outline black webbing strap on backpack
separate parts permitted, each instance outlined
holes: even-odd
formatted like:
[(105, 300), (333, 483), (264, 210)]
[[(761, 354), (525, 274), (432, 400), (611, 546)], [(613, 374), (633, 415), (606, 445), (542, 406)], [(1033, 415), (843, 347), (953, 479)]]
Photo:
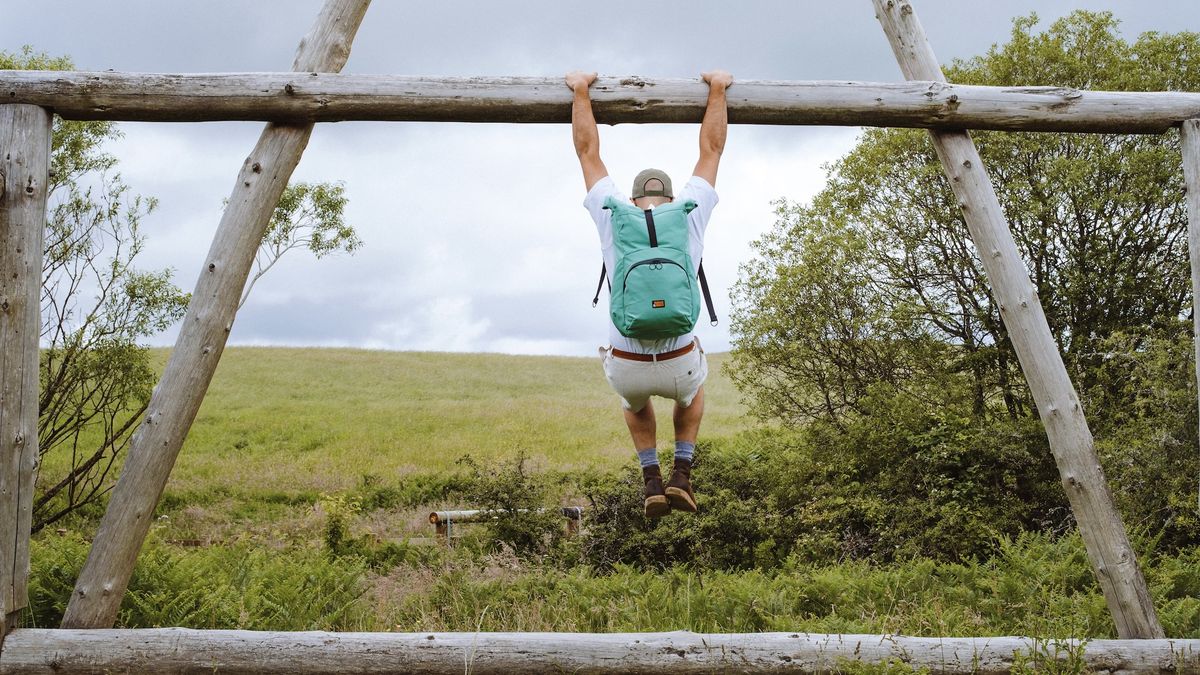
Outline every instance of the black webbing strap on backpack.
[[(647, 229), (650, 245), (652, 247), (658, 247), (657, 235), (651, 208), (644, 210), (647, 223)], [(602, 289), (606, 280), (606, 266), (602, 263), (602, 268), (595, 295), (592, 304), (593, 307), (597, 306)], [(708, 289), (706, 283), (702, 282), (702, 288)], [(707, 301), (710, 307), (710, 315), (712, 315), (711, 308), (711, 300)], [(707, 289), (705, 290), (707, 300)]]
[(698, 276), (706, 306), (710, 320), (710, 325), (714, 326), (718, 325), (718, 321), (709, 289), (702, 261), (701, 262), (698, 269)]
[(593, 308), (597, 306), (601, 291), (606, 280), (606, 264), (602, 262), (602, 267), (598, 284), (595, 295), (592, 302), (592, 306)]
[(651, 209), (646, 209), (644, 212), (646, 220), (650, 247), (658, 247), (657, 235), (654, 220)]

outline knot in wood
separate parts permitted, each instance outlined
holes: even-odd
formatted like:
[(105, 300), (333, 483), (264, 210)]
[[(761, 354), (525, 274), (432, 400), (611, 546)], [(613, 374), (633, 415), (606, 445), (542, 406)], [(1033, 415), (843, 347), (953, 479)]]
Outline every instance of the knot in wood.
[(262, 169), (262, 165), (258, 162), (254, 162), (256, 163), (253, 163), (251, 168), (254, 173), (261, 173)]
[(637, 76), (633, 76), (621, 80), (619, 85), (626, 86), (632, 86), (643, 87), (647, 85), (646, 81), (641, 78)]
[(26, 194), (30, 195), (34, 194), (36, 190), (34, 180), (32, 177), (29, 177), (27, 184), (24, 190)]
[(20, 446), (24, 444), (25, 439), (23, 433), (18, 433), (14, 438), (14, 445)]
[(965, 160), (962, 162), (962, 166), (968, 169), (972, 167), (972, 162), (969, 160)]
[(8, 301), (4, 300), (5, 301), (0, 301), (0, 312), (6, 313), (10, 310), (10, 305)]
[(289, 82), (285, 84), (284, 89), (285, 93), (291, 95), (295, 94), (295, 88), (293, 84)]
[(210, 263), (207, 268), (210, 272), (215, 270), (216, 266), (215, 263)]

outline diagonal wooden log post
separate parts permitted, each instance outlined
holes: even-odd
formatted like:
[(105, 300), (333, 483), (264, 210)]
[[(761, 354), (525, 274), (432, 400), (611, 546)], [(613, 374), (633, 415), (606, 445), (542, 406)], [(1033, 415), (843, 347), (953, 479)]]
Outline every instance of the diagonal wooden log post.
[[(1084, 540), (1090, 560), (1121, 638), (1162, 638), (1164, 634), (1153, 607), (1152, 600), (1097, 457), (1083, 410), (1051, 333), (1027, 266), (1020, 256), (989, 177), (968, 132), (930, 131), (931, 138), (964, 216), (970, 235), (980, 256), (1002, 316), (1039, 411), (1067, 495)], [(906, 79), (944, 81), (944, 76), (909, 0), (871, 0)]]
[(51, 142), (52, 114), (38, 105), (0, 105), (0, 645), (20, 610), (28, 605), (29, 546), (34, 478), (38, 459), (38, 408), (40, 308), (44, 232)]
[[(113, 625), (156, 506), (184, 440), (200, 406), (224, 348), (256, 252), (275, 207), (312, 134), (312, 124), (269, 124), (241, 169), (207, 257), (174, 348), (163, 375), (151, 398), (145, 419), (132, 438), (129, 453), (64, 616), (62, 628), (108, 628)], [(369, 0), (327, 0), (314, 26), (300, 44), (292, 70), (300, 72), (338, 72), (346, 62), (354, 36), (369, 5)]]
[(1181, 128), (1181, 148), (1188, 214), (1188, 243), (1193, 293), (1194, 353), (1198, 392), (1200, 389), (1200, 118), (1183, 121)]

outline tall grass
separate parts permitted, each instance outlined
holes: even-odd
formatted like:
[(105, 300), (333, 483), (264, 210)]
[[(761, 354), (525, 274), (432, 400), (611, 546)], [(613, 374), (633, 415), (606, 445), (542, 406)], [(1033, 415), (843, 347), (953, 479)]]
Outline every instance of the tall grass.
[[(412, 561), (374, 572), (364, 559), (301, 546), (276, 552), (246, 543), (198, 549), (171, 547), (152, 537), (140, 559), (118, 622), (123, 627), (175, 626), (275, 630), (536, 631), (623, 632), (685, 630), (700, 632), (791, 631), (949, 636), (1027, 635), (1044, 637), (1116, 638), (1115, 628), (1094, 580), (1079, 536), (1054, 540), (1041, 534), (1003, 543), (1000, 555), (988, 562), (940, 563), (920, 559), (880, 567), (860, 562), (831, 565), (792, 564), (771, 572), (699, 572), (682, 565), (659, 573), (622, 567), (610, 574), (597, 574), (585, 568), (560, 569), (519, 566), (502, 556), (479, 560), (453, 550), (442, 550), (440, 562)], [(1178, 556), (1150, 560), (1145, 568), (1158, 611), (1168, 637), (1200, 639), (1200, 548)], [(86, 552), (86, 542), (71, 536), (35, 540), (31, 589), (34, 624), (56, 626)]]

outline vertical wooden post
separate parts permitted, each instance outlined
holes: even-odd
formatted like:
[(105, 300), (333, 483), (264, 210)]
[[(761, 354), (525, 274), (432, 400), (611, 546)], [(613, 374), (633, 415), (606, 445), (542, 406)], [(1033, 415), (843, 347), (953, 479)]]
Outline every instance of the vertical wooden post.
[[(1188, 213), (1188, 245), (1193, 292), (1194, 351), (1197, 376), (1197, 389), (1200, 393), (1200, 119), (1190, 119), (1181, 124), (1181, 142), (1182, 158)], [(1200, 499), (1200, 485), (1198, 485), (1198, 499)]]
[[(1093, 567), (1121, 638), (1160, 638), (1164, 636), (1145, 581), (1096, 455), (1090, 430), (1046, 319), (1028, 269), (1021, 258), (987, 172), (968, 133), (930, 131), (931, 136), (982, 261), (1005, 324), (1043, 421), (1062, 481)], [(946, 81), (909, 0), (873, 0), (877, 14), (907, 80)]]
[(38, 423), (40, 306), (44, 233), (51, 140), (52, 116), (48, 110), (34, 105), (0, 105), (0, 644), (21, 609), (28, 605), (27, 591), (33, 486), (38, 458)]
[[(125, 464), (63, 618), (62, 628), (111, 628), (115, 619), (157, 504), (180, 449), (204, 397), (233, 324), (239, 300), (257, 250), (276, 205), (311, 136), (313, 124), (268, 124), (240, 171), (198, 281), (176, 343), (162, 377), (152, 395), (144, 421), (133, 436)], [(349, 56), (351, 44), (370, 0), (327, 0), (310, 33), (301, 41), (292, 70), (298, 72), (339, 72)]]

